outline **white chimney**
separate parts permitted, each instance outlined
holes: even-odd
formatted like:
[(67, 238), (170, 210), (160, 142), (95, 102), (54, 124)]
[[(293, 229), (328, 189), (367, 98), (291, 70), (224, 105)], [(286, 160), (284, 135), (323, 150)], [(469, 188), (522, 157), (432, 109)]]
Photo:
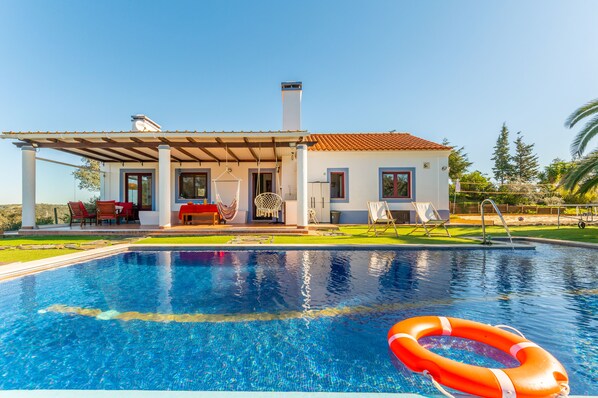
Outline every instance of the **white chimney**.
[(283, 110), (283, 118), (282, 131), (292, 131), (301, 130), (301, 108), (302, 86), (302, 82), (281, 82)]
[(132, 131), (161, 131), (161, 126), (146, 116), (141, 114), (131, 115), (132, 125)]

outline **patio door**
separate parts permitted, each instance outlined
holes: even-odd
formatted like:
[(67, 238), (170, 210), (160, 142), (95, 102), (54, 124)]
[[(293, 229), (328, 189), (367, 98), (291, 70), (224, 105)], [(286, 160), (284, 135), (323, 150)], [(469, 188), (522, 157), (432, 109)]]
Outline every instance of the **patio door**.
[(151, 173), (125, 173), (125, 202), (133, 202), (134, 206), (139, 210), (152, 210), (152, 193), (153, 191), (152, 186), (153, 182)]
[(258, 173), (251, 173), (251, 189), (252, 221), (270, 221), (273, 219), (269, 217), (257, 217), (256, 214), (255, 197), (260, 193), (273, 192), (273, 173), (269, 172), (262, 172)]

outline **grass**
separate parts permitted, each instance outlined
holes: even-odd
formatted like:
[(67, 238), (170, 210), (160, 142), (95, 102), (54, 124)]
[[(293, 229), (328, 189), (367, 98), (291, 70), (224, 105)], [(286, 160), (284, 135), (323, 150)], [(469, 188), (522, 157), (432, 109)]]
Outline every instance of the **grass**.
[[(337, 236), (316, 235), (302, 236), (291, 236), (279, 235), (273, 237), (273, 244), (361, 244), (365, 245), (380, 244), (457, 244), (474, 243), (469, 237), (482, 235), (481, 227), (449, 227), (452, 237), (437, 235), (429, 238), (424, 235), (421, 230), (411, 235), (406, 235), (414, 228), (406, 226), (398, 226), (399, 234), (398, 238), (388, 231), (383, 236), (375, 237), (368, 235), (366, 226), (341, 226), (340, 231), (345, 235)], [(562, 227), (558, 229), (554, 226), (515, 226), (511, 228), (512, 236), (524, 236), (594, 243), (598, 244), (598, 228), (590, 226), (585, 229), (580, 229), (575, 226)], [(7, 237), (0, 240), (0, 246), (16, 246), (32, 244), (83, 244), (99, 240), (122, 241), (122, 237), (86, 236), (34, 236), (32, 237)], [(145, 244), (224, 244), (232, 240), (235, 236), (217, 236), (163, 236), (143, 238), (135, 242)], [(9, 249), (0, 251), (0, 263), (22, 261), (30, 261), (74, 252), (75, 250), (67, 249), (24, 250)], [(494, 237), (507, 236), (503, 227), (491, 226), (486, 229), (488, 234)]]
[(2, 239), (0, 239), (0, 246), (36, 245), (51, 244), (82, 244), (100, 240), (113, 241), (122, 241), (123, 237), (119, 236), (60, 236), (56, 235), (54, 236), (28, 236), (24, 237), (20, 236), (6, 236)]
[[(406, 235), (412, 231), (413, 227), (402, 226), (398, 227), (399, 237), (395, 237), (393, 233), (388, 232), (381, 236), (375, 237), (366, 234), (367, 226), (341, 226), (340, 230), (345, 236), (288, 236), (282, 235), (274, 236), (273, 243), (282, 244), (410, 244), (461, 244), (474, 242), (467, 237), (482, 235), (481, 227), (449, 227), (452, 238), (438, 234), (428, 238), (420, 230), (411, 235)], [(552, 226), (520, 226), (511, 228), (512, 236), (524, 236), (566, 240), (583, 242), (598, 243), (598, 229), (594, 227), (589, 227), (583, 230), (576, 227), (562, 227), (558, 229)], [(182, 237), (170, 236), (154, 237), (142, 239), (136, 242), (142, 244), (208, 244), (227, 243), (234, 237), (230, 236), (186, 236)], [(491, 226), (486, 228), (487, 234), (495, 237), (507, 235), (503, 227)]]
[[(575, 226), (563, 226), (559, 229), (555, 226), (516, 226), (510, 228), (512, 235), (518, 237), (533, 237), (572, 241), (594, 243), (598, 244), (598, 227), (592, 226), (582, 229)], [(476, 235), (481, 236), (481, 227), (467, 228), (469, 227), (448, 228), (454, 236)], [(495, 226), (486, 228), (487, 233), (493, 236), (507, 236), (505, 231), (502, 227)]]
[(44, 250), (4, 250), (0, 251), (0, 264), (4, 263), (21, 262), (31, 261), (73, 253), (79, 250), (67, 249), (46, 249)]
[(110, 237), (98, 236), (29, 236), (25, 237), (11, 236), (7, 236), (0, 240), (0, 246), (9, 247), (8, 249), (0, 250), (0, 263), (22, 262), (31, 261), (77, 252), (79, 250), (73, 249), (17, 249), (18, 246), (25, 245), (58, 245), (75, 244), (79, 245), (100, 240), (115, 241), (122, 241), (122, 237), (108, 236)]

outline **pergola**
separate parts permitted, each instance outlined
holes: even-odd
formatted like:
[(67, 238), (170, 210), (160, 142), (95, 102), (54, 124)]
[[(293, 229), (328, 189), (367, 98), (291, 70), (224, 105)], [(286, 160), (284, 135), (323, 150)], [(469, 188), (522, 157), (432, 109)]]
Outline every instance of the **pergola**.
[(239, 132), (215, 131), (122, 131), (100, 132), (3, 132), (0, 138), (17, 140), (13, 143), (22, 150), (23, 206), (23, 228), (35, 228), (35, 154), (37, 148), (53, 149), (105, 163), (158, 163), (159, 183), (158, 206), (160, 227), (165, 228), (170, 227), (170, 204), (171, 196), (170, 163), (206, 163), (215, 162), (219, 164), (225, 162), (269, 162), (280, 161), (282, 157), (296, 151), (297, 165), (297, 224), (300, 229), (308, 226), (307, 209), (307, 147), (316, 143), (305, 130), (295, 131), (243, 131)]

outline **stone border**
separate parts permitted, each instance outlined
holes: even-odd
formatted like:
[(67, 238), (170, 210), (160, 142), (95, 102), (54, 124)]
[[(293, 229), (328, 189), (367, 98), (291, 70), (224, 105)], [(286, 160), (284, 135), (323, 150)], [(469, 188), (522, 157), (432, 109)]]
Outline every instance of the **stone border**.
[(527, 244), (518, 244), (512, 245), (498, 242), (491, 246), (483, 246), (479, 244), (398, 244), (394, 245), (384, 244), (313, 244), (309, 245), (303, 244), (137, 244), (131, 243), (109, 246), (27, 262), (17, 262), (0, 266), (0, 282), (6, 280), (44, 271), (55, 269), (127, 251), (150, 251), (183, 250), (195, 251), (206, 250), (412, 250), (453, 250), (457, 249), (464, 250), (534, 250), (535, 246)]
[(388, 244), (312, 244), (308, 245), (304, 244), (255, 244), (251, 243), (247, 244), (131, 244), (128, 250), (135, 251), (188, 250), (194, 251), (203, 250), (391, 250), (395, 251), (406, 250), (454, 250), (458, 249), (465, 250), (510, 250), (514, 249), (529, 250), (535, 250), (535, 246), (527, 244), (516, 244), (512, 245), (496, 241), (492, 246), (487, 246), (479, 244), (398, 244), (394, 245)]
[[(11, 398), (78, 398), (82, 397), (97, 398), (111, 398), (115, 397), (132, 398), (244, 398), (359, 398), (425, 398), (425, 395), (406, 393), (364, 393), (354, 392), (348, 393), (326, 392), (267, 392), (235, 391), (231, 392), (227, 391), (155, 391), (133, 390), (14, 390), (8, 390)], [(569, 398), (590, 398), (598, 396), (569, 396)], [(441, 397), (439, 393), (427, 397)]]
[(538, 243), (552, 244), (557, 245), (573, 247), (587, 248), (594, 249), (598, 249), (598, 243), (583, 242), (563, 240), (553, 239), (549, 238), (533, 237), (517, 237), (513, 240), (521, 240)]
[(2, 281), (40, 272), (59, 268), (85, 261), (99, 258), (123, 252), (128, 251), (130, 244), (121, 244), (117, 245), (109, 246), (83, 251), (37, 260), (26, 262), (19, 262), (7, 264), (0, 267), (0, 281)]
[(286, 398), (372, 398), (425, 398), (425, 395), (401, 393), (347, 393), (325, 392), (267, 392), (237, 391), (233, 392), (225, 391), (154, 391), (132, 390), (19, 390), (9, 390), (11, 398), (78, 398), (82, 397), (97, 398), (111, 398), (115, 397), (134, 398), (244, 398), (275, 398), (279, 397)]

